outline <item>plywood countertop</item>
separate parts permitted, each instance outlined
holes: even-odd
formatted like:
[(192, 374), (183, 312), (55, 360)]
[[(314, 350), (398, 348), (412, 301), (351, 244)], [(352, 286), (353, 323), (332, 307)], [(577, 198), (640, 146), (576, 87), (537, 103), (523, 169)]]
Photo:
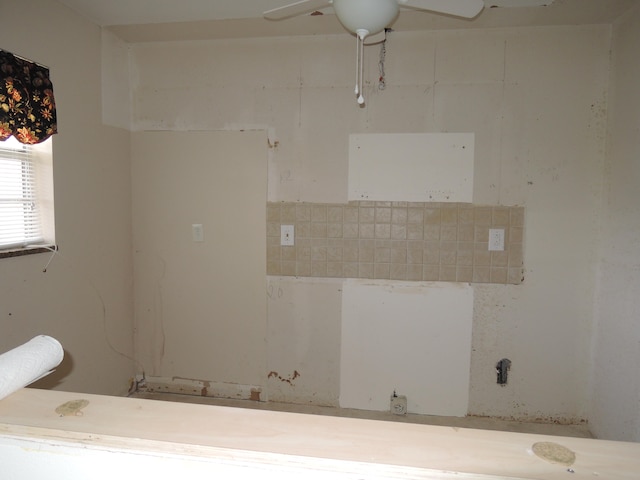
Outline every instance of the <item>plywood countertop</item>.
[[(256, 462), (274, 465), (301, 467), (316, 470), (361, 472), (364, 479), (369, 471), (388, 478), (462, 478), (573, 479), (640, 479), (640, 444), (446, 427), (202, 405), (30, 389), (23, 389), (0, 401), (0, 437), (35, 438), (114, 448), (220, 459), (226, 461)], [(553, 462), (533, 454), (533, 444), (549, 441), (575, 453), (575, 462), (569, 466)]]

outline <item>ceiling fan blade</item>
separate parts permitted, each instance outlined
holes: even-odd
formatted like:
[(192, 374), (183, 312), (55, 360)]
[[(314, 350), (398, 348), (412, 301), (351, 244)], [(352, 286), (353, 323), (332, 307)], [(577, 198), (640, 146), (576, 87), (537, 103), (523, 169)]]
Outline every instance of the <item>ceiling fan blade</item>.
[(304, 14), (315, 10), (329, 6), (333, 3), (332, 0), (301, 0), (287, 5), (266, 11), (263, 14), (264, 18), (271, 20), (281, 20)]
[(467, 18), (473, 18), (479, 14), (484, 7), (484, 0), (397, 0), (400, 6), (446, 14)]

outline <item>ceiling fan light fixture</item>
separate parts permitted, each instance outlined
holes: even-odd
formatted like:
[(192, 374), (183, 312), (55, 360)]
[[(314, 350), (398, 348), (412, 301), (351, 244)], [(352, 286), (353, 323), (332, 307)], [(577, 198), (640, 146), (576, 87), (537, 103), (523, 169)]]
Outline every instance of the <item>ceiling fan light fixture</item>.
[(399, 10), (398, 4), (396, 0), (333, 0), (333, 7), (337, 17), (344, 27), (351, 32), (360, 35), (359, 31), (366, 30), (370, 36), (382, 31), (394, 21), (398, 14)]

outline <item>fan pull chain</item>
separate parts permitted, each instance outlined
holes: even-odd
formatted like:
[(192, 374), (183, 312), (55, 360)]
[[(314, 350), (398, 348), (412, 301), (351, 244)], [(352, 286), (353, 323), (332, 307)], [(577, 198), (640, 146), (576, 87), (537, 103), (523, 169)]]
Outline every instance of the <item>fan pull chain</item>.
[(360, 40), (360, 94), (357, 99), (357, 103), (360, 105), (364, 105), (363, 88), (364, 65), (364, 36)]
[(384, 90), (386, 86), (385, 70), (386, 48), (386, 41), (387, 43), (386, 33), (389, 29), (385, 29), (385, 37), (381, 44), (380, 51), (378, 67), (379, 65), (379, 84), (378, 86), (379, 90)]
[(356, 35), (356, 76), (355, 89), (354, 94), (355, 92), (356, 98), (360, 93), (360, 76), (359, 78), (360, 72), (360, 39), (358, 35)]
[(357, 43), (357, 57), (356, 66), (357, 70), (356, 77), (356, 87), (357, 103), (360, 105), (364, 105), (363, 87), (364, 65), (364, 41), (366, 37), (369, 33), (367, 29), (359, 29), (356, 31)]

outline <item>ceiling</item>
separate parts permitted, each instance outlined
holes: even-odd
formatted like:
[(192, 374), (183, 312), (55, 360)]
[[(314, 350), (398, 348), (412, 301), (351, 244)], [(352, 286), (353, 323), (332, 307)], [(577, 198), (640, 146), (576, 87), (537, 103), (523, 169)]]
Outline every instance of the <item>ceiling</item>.
[[(106, 27), (124, 40), (130, 42), (185, 40), (291, 35), (344, 33), (343, 29), (332, 14), (332, 9), (323, 9), (324, 15), (309, 15), (278, 21), (267, 21), (262, 16), (262, 12), (294, 2), (293, 0), (57, 0), (97, 24)], [(419, 11), (403, 11), (392, 26), (394, 30), (411, 30), (457, 28), (480, 28), (545, 25), (568, 25), (610, 23), (639, 2), (640, 0), (556, 0), (551, 5), (543, 7), (499, 8), (486, 8), (473, 20), (461, 19)], [(533, 0), (485, 0), (486, 5), (529, 3)]]

